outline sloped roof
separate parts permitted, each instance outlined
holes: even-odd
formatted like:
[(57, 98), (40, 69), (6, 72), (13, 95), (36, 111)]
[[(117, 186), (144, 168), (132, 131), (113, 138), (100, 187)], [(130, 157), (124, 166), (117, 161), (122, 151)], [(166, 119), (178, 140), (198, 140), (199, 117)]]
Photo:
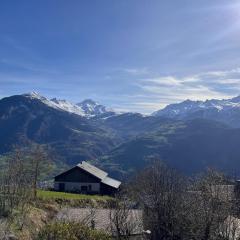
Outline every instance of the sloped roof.
[(121, 182), (112, 178), (108, 177), (106, 177), (102, 180), (102, 184), (103, 183), (107, 185), (112, 187), (117, 188), (121, 185)]
[(84, 170), (93, 175), (102, 180), (109, 174), (100, 169), (84, 161), (83, 162), (77, 165), (80, 168)]
[(102, 180), (101, 181), (102, 183), (117, 189), (121, 184), (121, 182), (112, 178), (108, 177), (108, 173), (84, 161), (76, 166), (84, 170), (98, 178)]

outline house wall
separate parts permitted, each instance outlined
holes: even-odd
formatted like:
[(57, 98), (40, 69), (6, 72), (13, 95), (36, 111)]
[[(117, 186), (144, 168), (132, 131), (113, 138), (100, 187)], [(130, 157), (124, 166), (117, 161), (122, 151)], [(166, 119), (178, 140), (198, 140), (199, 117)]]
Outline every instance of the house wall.
[[(83, 186), (87, 186), (88, 188), (87, 192), (90, 193), (100, 193), (100, 183), (96, 183), (82, 182), (83, 183), (75, 182), (62, 182), (64, 181), (59, 182), (55, 181), (54, 186), (54, 190), (58, 191), (62, 190), (60, 188), (60, 183), (63, 183), (64, 185), (64, 191), (73, 192), (81, 192), (81, 187)], [(91, 190), (90, 191), (89, 186), (91, 186)]]
[(102, 183), (100, 185), (100, 190), (101, 194), (108, 195), (113, 195), (119, 190), (112, 187)]

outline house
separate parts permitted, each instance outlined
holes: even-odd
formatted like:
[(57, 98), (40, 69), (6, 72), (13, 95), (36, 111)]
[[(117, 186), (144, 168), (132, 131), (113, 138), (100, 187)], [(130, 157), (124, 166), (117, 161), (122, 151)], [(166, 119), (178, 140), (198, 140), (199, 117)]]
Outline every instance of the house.
[(55, 177), (54, 182), (54, 190), (58, 191), (75, 192), (91, 194), (105, 194), (110, 195), (115, 193), (119, 189), (121, 182), (109, 177), (108, 173), (84, 161), (79, 164), (67, 171), (66, 171)]

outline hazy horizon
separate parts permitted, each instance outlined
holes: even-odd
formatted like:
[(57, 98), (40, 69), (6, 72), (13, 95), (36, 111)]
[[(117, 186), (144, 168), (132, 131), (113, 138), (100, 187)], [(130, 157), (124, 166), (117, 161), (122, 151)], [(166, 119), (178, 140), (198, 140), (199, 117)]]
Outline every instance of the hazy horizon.
[[(103, 105), (104, 104), (100, 102), (95, 100), (96, 99), (89, 98), (79, 99), (78, 101), (74, 102), (70, 100), (67, 98), (59, 98), (56, 96), (49, 97), (42, 94), (38, 92), (32, 91), (33, 92), (29, 92), (17, 94), (16, 95), (38, 95), (47, 99), (48, 100), (53, 100), (66, 101), (72, 104), (80, 104), (83, 102), (87, 100), (93, 101), (98, 104), (102, 105), (110, 109), (117, 113), (129, 113), (127, 112), (136, 113), (140, 113), (147, 116), (148, 115), (150, 115), (156, 112), (156, 111), (164, 109), (165, 107), (171, 104), (177, 104), (181, 103), (185, 101), (192, 100), (187, 98), (181, 101), (171, 103), (161, 107), (151, 112), (146, 113), (134, 110), (135, 109), (131, 109), (130, 111), (126, 109), (113, 108), (112, 106), (108, 105)], [(236, 95), (230, 98), (213, 98), (204, 100), (200, 100), (196, 99), (195, 101), (199, 101), (204, 102), (210, 100), (230, 100), (233, 98), (240, 97), (240, 95)], [(11, 97), (15, 95), (9, 95), (2, 98), (0, 98), (0, 100), (6, 97)], [(193, 99), (192, 101), (194, 101)]]

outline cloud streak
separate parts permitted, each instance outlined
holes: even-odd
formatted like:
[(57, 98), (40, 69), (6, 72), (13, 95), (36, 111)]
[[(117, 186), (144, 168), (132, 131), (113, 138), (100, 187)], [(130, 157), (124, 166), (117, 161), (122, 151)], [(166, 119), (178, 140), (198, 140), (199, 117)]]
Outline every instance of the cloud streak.
[(150, 112), (162, 108), (168, 104), (179, 102), (187, 99), (196, 100), (205, 100), (214, 98), (218, 99), (229, 98), (240, 94), (240, 68), (233, 69), (222, 71), (210, 71), (192, 75), (180, 76), (157, 76), (139, 79), (134, 83), (143, 97), (133, 104), (141, 109), (145, 108), (145, 112)]

